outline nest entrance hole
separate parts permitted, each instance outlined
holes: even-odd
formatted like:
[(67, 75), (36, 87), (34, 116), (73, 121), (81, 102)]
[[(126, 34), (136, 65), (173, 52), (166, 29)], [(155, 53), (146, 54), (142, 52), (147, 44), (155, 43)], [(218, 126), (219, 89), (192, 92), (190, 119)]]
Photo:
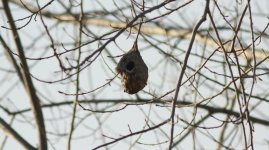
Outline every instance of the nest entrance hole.
[(133, 69), (135, 66), (134, 62), (132, 61), (131, 61), (126, 65), (126, 69), (129, 71), (133, 70)]

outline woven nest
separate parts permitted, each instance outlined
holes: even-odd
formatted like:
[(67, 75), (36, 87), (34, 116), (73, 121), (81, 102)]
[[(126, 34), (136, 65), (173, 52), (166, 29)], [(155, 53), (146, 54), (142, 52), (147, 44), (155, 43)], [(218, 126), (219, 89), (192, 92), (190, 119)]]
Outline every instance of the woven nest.
[(148, 73), (148, 68), (142, 58), (138, 50), (137, 49), (137, 44), (134, 44), (133, 48), (121, 58), (116, 68), (116, 71), (120, 74), (121, 78), (121, 82), (123, 89), (124, 87), (124, 92), (131, 94), (134, 94), (141, 90), (147, 85)]

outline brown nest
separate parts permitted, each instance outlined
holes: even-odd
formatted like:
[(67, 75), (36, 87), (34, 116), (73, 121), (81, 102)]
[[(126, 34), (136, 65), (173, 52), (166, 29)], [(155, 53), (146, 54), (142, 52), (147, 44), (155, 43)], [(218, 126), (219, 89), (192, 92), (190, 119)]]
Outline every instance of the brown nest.
[(121, 78), (122, 87), (124, 88), (124, 92), (131, 94), (134, 94), (141, 90), (147, 85), (148, 73), (148, 68), (141, 56), (140, 53), (137, 48), (137, 44), (135, 43), (133, 47), (128, 53), (124, 54), (117, 65), (116, 70), (119, 74), (120, 74)]

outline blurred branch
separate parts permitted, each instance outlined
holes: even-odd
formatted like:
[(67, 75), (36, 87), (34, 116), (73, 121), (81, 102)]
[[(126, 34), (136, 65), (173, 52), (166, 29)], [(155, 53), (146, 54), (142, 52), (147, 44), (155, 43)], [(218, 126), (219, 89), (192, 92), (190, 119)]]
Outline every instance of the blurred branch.
[(95, 150), (96, 150), (109, 145), (115, 143), (116, 143), (116, 142), (129, 137), (140, 134), (145, 133), (152, 130), (156, 129), (164, 125), (170, 121), (170, 119), (168, 119), (152, 127), (147, 127), (149, 128), (145, 129), (135, 132), (131, 132), (130, 134), (122, 136), (119, 138), (117, 138), (113, 140), (112, 141), (101, 145), (94, 148), (92, 149)]
[[(182, 141), (191, 133), (193, 129), (192, 128), (190, 129), (183, 135), (181, 135), (179, 140), (175, 141), (172, 147), (175, 147)], [(202, 119), (201, 119), (193, 125), (196, 126), (197, 126), (201, 124), (202, 123), (212, 115), (210, 112), (208, 115), (207, 113), (207, 115), (202, 117)]]
[(0, 127), (4, 132), (7, 135), (13, 138), (14, 139), (24, 147), (25, 149), (30, 150), (38, 150), (35, 148), (22, 137), (12, 128), (11, 128), (9, 124), (7, 123), (0, 117)]
[(25, 56), (22, 43), (21, 42), (20, 37), (17, 31), (16, 26), (14, 21), (9, 7), (8, 0), (2, 0), (2, 1), (7, 18), (13, 35), (14, 40), (19, 56), (19, 58), (21, 65), (23, 80), (23, 84), (27, 93), (29, 96), (31, 101), (31, 105), (34, 116), (36, 123), (36, 128), (37, 126), (39, 137), (38, 135), (39, 141), (39, 149), (42, 150), (46, 150), (47, 148), (47, 142), (46, 133), (43, 115), (42, 112), (40, 105), (40, 101), (37, 95), (36, 94), (36, 90), (34, 86), (31, 78), (29, 74), (29, 70), (27, 62), (25, 58)]
[[(8, 137), (9, 136), (5, 135), (4, 139), (0, 145), (1, 145), (0, 148), (0, 150), (4, 150), (5, 144), (7, 143)], [(10, 128), (11, 127), (13, 123), (16, 116), (12, 116), (11, 119), (8, 124), (9, 124)]]
[(16, 61), (16, 59), (15, 59), (13, 54), (12, 54), (10, 49), (7, 44), (4, 40), (0, 34), (0, 41), (2, 44), (5, 51), (5, 53), (8, 59), (11, 63), (15, 69), (15, 71), (17, 74), (22, 84), (25, 84), (23, 80), (23, 76), (21, 72), (20, 68)]
[[(139, 31), (143, 34), (154, 35), (158, 35), (174, 37), (182, 38), (186, 40), (191, 40), (192, 34), (190, 29), (181, 29), (169, 28), (154, 26), (156, 25), (143, 24), (143, 25)], [(85, 15), (84, 20), (84, 24), (87, 25), (92, 25), (110, 28), (114, 28), (119, 29), (126, 28), (128, 23), (124, 22), (109, 20), (111, 19), (95, 18), (88, 18)], [(43, 12), (42, 10), (42, 15), (51, 19), (56, 19), (59, 21), (75, 23), (79, 23), (77, 21), (79, 17), (79, 14), (75, 14), (71, 15), (66, 13), (60, 14), (55, 13), (44, 10)], [(222, 52), (221, 46), (217, 44), (219, 43), (214, 42), (216, 41), (210, 37), (204, 36), (198, 32), (194, 41), (200, 44), (205, 44), (205, 43), (215, 49), (221, 49)], [(246, 49), (243, 49), (239, 47), (235, 47), (236, 51), (237, 51), (237, 55), (244, 57), (248, 60), (253, 60), (253, 53), (251, 47), (251, 45), (248, 45)], [(34, 6), (29, 3), (24, 2), (25, 4), (23, 5), (20, 0), (11, 0), (13, 3), (25, 9), (24, 5), (27, 5), (27, 8), (33, 13), (37, 12), (40, 10), (38, 8)], [(267, 56), (269, 56), (269, 52), (266, 52), (262, 49), (255, 49), (255, 58), (258, 59), (263, 59)], [(256, 37), (255, 41), (259, 39), (263, 34), (267, 34), (265, 32), (269, 25), (269, 22), (264, 29), (260, 34), (258, 37)], [(132, 25), (136, 27), (131, 29), (126, 29), (131, 32), (135, 32), (136, 33), (138, 29), (138, 24), (134, 24)], [(224, 45), (226, 49), (230, 49), (232, 45), (228, 42)]]
[[(89, 104), (96, 104), (94, 105), (103, 104), (114, 104), (133, 105), (137, 105), (156, 104), (160, 104), (164, 105), (171, 104), (171, 100), (156, 100), (152, 101), (152, 99), (140, 99), (134, 102), (133, 101), (135, 100), (125, 99), (119, 99), (121, 100), (115, 99), (106, 99), (108, 100), (101, 99), (97, 99), (91, 100), (87, 99), (85, 100), (79, 100), (78, 103)], [(181, 108), (186, 107), (194, 106), (198, 108), (200, 108), (206, 110), (212, 114), (217, 114), (219, 113), (224, 114), (228, 114), (229, 116), (233, 116), (240, 117), (240, 113), (230, 109), (222, 108), (213, 106), (209, 106), (205, 104), (196, 104), (191, 102), (183, 101), (176, 101), (176, 106)], [(45, 104), (40, 107), (44, 108), (51, 108), (55, 107), (72, 105), (74, 101), (65, 101), (61, 102), (48, 104)], [(250, 116), (250, 118), (249, 118), (253, 123), (257, 123), (265, 126), (269, 126), (269, 120), (257, 118), (257, 117)], [(10, 111), (6, 108), (0, 107), (3, 110), (8, 114), (11, 115), (15, 115), (28, 112), (32, 110), (29, 108), (16, 111)]]

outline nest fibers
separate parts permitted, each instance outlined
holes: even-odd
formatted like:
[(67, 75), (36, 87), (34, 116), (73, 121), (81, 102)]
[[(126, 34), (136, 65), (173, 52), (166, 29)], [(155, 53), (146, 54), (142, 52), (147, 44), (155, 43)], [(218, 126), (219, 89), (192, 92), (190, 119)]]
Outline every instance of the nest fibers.
[(124, 87), (124, 92), (131, 94), (134, 94), (141, 90), (147, 85), (148, 73), (148, 68), (141, 56), (139, 51), (138, 50), (137, 43), (135, 43), (132, 48), (128, 53), (124, 54), (117, 65), (116, 70), (120, 75), (121, 77), (121, 82), (123, 89)]

